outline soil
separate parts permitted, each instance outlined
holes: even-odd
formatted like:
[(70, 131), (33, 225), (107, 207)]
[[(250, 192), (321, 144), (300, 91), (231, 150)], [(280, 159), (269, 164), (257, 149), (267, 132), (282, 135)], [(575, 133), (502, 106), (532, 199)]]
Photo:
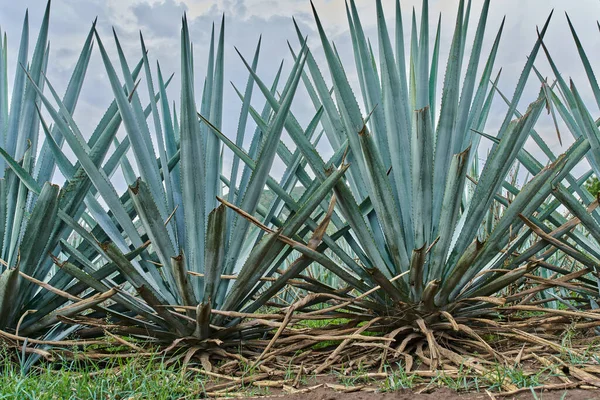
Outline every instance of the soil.
[(489, 395), (484, 392), (464, 393), (458, 393), (449, 389), (440, 389), (430, 393), (424, 394), (420, 394), (407, 390), (402, 390), (389, 393), (357, 392), (347, 393), (337, 392), (332, 389), (321, 387), (313, 390), (307, 393), (282, 394), (264, 397), (251, 397), (256, 399), (273, 400), (283, 398), (293, 400), (453, 400), (457, 399), (462, 400), (474, 400), (478, 399), (485, 400), (508, 400), (512, 399), (525, 400), (591, 400), (600, 399), (600, 391), (592, 390), (574, 390), (536, 391), (536, 397), (533, 396), (531, 392), (525, 392), (515, 395), (506, 397), (494, 397), (494, 394)]

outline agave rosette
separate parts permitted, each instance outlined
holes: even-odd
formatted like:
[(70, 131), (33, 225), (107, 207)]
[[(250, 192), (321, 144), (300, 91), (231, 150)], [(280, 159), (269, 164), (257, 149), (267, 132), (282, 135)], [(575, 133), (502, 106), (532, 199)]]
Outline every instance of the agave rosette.
[[(410, 47), (405, 51), (401, 7), (397, 1), (395, 42), (390, 37), (381, 1), (376, 1), (379, 64), (365, 35), (355, 2), (349, 1), (347, 11), (359, 85), (364, 102), (362, 110), (353, 93), (346, 69), (327, 36), (315, 9), (315, 17), (333, 88), (328, 87), (310, 50), (307, 55), (307, 73), (302, 77), (316, 109), (323, 109), (322, 126), (333, 149), (347, 148), (347, 160), (350, 165), (345, 179), (334, 186), (339, 214), (348, 225), (331, 235), (341, 239), (339, 245), (350, 248), (355, 260), (336, 260), (340, 269), (353, 280), (338, 275), (338, 293), (348, 293), (352, 305), (349, 314), (361, 318), (374, 314), (382, 317), (387, 329), (400, 326), (416, 326), (425, 320), (432, 324), (451, 315), (455, 317), (474, 317), (489, 313), (506, 299), (492, 297), (540, 268), (559, 268), (548, 262), (556, 253), (547, 240), (537, 240), (531, 234), (542, 231), (553, 237), (565, 235), (566, 227), (550, 233), (544, 224), (547, 219), (560, 221), (559, 202), (548, 200), (554, 188), (565, 180), (572, 183), (577, 181), (569, 172), (586, 154), (590, 143), (582, 138), (558, 158), (550, 153), (551, 162), (545, 166), (524, 149), (525, 141), (531, 136), (543, 149), (548, 148), (533, 128), (547, 103), (549, 88), (544, 84), (538, 97), (521, 116), (517, 108), (541, 45), (541, 39), (536, 42), (529, 55), (503, 121), (495, 135), (484, 134), (498, 78), (492, 82), (492, 75), (503, 26), (498, 31), (481, 71), (482, 50), (490, 1), (484, 2), (470, 54), (464, 51), (470, 17), (470, 3), (460, 2), (441, 94), (441, 108), (435, 111), (440, 44), (438, 27), (430, 60), (429, 4), (423, 1), (420, 29), (413, 12)], [(326, 179), (325, 164), (312, 144), (304, 138), (291, 113), (285, 127), (318, 179)], [(533, 176), (520, 189), (511, 184), (510, 170), (517, 164), (523, 164)], [(475, 168), (477, 149), (482, 139), (491, 141), (493, 147), (483, 166)], [(310, 263), (292, 265), (283, 275), (291, 277), (302, 272)], [(258, 85), (273, 107), (279, 103), (255, 74)], [(477, 176), (467, 176), (469, 169), (479, 170)], [(549, 18), (540, 33), (542, 38), (549, 24)], [(511, 202), (502, 193), (503, 189), (511, 195)], [(579, 190), (570, 185), (566, 192)]]

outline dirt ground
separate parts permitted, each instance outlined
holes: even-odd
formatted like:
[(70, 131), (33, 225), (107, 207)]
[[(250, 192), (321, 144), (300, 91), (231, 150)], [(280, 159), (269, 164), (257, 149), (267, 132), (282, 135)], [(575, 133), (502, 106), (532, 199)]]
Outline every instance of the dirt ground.
[(349, 393), (343, 393), (337, 392), (329, 388), (319, 388), (306, 393), (286, 394), (282, 394), (265, 397), (253, 397), (257, 399), (279, 399), (283, 398), (293, 400), (453, 400), (457, 399), (464, 400), (474, 400), (478, 399), (485, 400), (501, 399), (536, 400), (591, 400), (600, 399), (600, 390), (563, 390), (536, 392), (536, 397), (533, 396), (531, 392), (520, 393), (514, 396), (502, 397), (494, 397), (494, 394), (489, 395), (484, 392), (474, 393), (458, 393), (448, 389), (441, 389), (431, 393), (425, 394), (418, 394), (411, 391), (403, 390), (390, 393), (357, 392)]

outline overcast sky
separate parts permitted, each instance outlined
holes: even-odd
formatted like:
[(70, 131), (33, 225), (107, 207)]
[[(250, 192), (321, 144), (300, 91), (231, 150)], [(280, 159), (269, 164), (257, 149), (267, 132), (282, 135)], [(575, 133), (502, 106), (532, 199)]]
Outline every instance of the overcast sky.
[[(126, 51), (131, 66), (140, 58), (139, 31), (143, 32), (151, 60), (160, 60), (164, 74), (175, 72), (176, 76), (170, 89), (170, 99), (178, 99), (179, 45), (181, 16), (187, 11), (195, 52), (196, 74), (198, 90), (204, 75), (211, 26), (214, 21), (218, 26), (224, 13), (226, 23), (226, 79), (242, 88), (247, 78), (246, 70), (233, 49), (235, 45), (248, 58), (252, 57), (257, 40), (262, 34), (263, 42), (258, 74), (267, 82), (271, 80), (281, 60), (285, 59), (288, 68), (292, 63), (286, 41), (298, 45), (291, 18), (296, 17), (319, 61), (322, 57), (309, 1), (298, 0), (52, 0), (50, 35), (51, 49), (48, 77), (61, 94), (64, 90), (94, 17), (98, 16), (98, 30), (112, 57), (117, 60), (110, 29), (115, 28)], [(593, 104), (590, 91), (566, 22), (565, 11), (571, 16), (593, 65), (600, 65), (600, 34), (596, 25), (600, 12), (600, 3), (596, 0), (494, 0), (491, 7), (484, 51), (488, 51), (502, 19), (506, 15), (506, 25), (495, 69), (504, 68), (500, 86), (510, 96), (536, 36), (536, 25), (542, 25), (553, 8), (554, 16), (545, 40), (565, 77), (573, 77), (589, 104)], [(83, 131), (89, 134), (113, 98), (96, 47), (75, 116)], [(9, 36), (9, 75), (15, 72), (15, 58), (25, 9), (29, 8), (31, 25), (32, 49), (47, 0), (0, 0), (0, 26)], [(327, 31), (336, 44), (348, 70), (355, 71), (343, 0), (313, 0)], [(441, 11), (442, 15), (442, 57), (445, 62), (455, 18), (458, 0), (432, 0), (430, 15), (432, 32)], [(228, 83), (225, 89), (224, 132), (233, 137), (241, 104)], [(374, 1), (370, 0), (356, 0), (363, 24), (376, 48)], [(567, 148), (559, 145), (548, 119), (540, 123), (540, 132), (558, 154)], [(308, 121), (315, 110), (301, 95), (292, 107), (302, 121)], [(403, 0), (405, 26), (415, 5), (419, 18), (421, 1)], [(538, 94), (539, 84), (531, 78), (521, 109)], [(493, 134), (504, 115), (497, 111), (489, 118), (488, 131)], [(383, 0), (391, 24), (394, 17), (394, 0)], [(536, 64), (544, 74), (550, 75), (544, 56), (540, 55)], [(477, 17), (483, 0), (474, 0), (472, 16)], [(472, 18), (470, 28), (474, 30), (477, 20)], [(566, 145), (572, 141), (567, 134), (564, 141)], [(497, 110), (502, 110), (501, 103), (496, 100)], [(596, 114), (598, 110), (594, 105), (591, 110)], [(444, 75), (440, 67), (440, 79)]]

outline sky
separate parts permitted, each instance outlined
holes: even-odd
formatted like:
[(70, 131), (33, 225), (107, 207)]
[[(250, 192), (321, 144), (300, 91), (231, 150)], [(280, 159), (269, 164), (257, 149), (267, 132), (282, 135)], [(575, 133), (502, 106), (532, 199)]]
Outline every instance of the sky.
[[(187, 13), (194, 50), (196, 77), (204, 77), (209, 38), (213, 23), (218, 27), (225, 15), (226, 77), (223, 132), (230, 137), (234, 136), (241, 104), (228, 81), (243, 89), (248, 73), (234, 48), (251, 60), (258, 39), (262, 34), (262, 45), (258, 73), (267, 83), (271, 81), (281, 61), (285, 60), (285, 74), (292, 63), (287, 40), (297, 49), (298, 43), (291, 17), (296, 18), (318, 62), (325, 65), (309, 0), (52, 0), (50, 38), (51, 53), (47, 76), (59, 93), (63, 93), (93, 19), (98, 18), (97, 29), (113, 60), (117, 61), (112, 32), (115, 28), (131, 66), (141, 57), (139, 33), (143, 34), (152, 64), (158, 59), (164, 74), (176, 73), (169, 91), (170, 99), (178, 99), (179, 49), (181, 16)], [(565, 12), (569, 14), (574, 24), (593, 65), (600, 65), (600, 34), (596, 22), (600, 14), (600, 3), (596, 0), (494, 0), (491, 6), (484, 47), (484, 56), (489, 49), (504, 16), (506, 23), (494, 72), (502, 68), (502, 77), (499, 86), (507, 95), (511, 95), (529, 53), (537, 38), (536, 26), (542, 26), (553, 9), (554, 13), (545, 41), (565, 78), (573, 78), (595, 116), (598, 112), (566, 21)], [(84, 133), (90, 134), (113, 98), (99, 54), (95, 48), (74, 118)], [(9, 37), (9, 76), (14, 74), (22, 21), (27, 7), (30, 15), (32, 50), (47, 0), (0, 0), (0, 27)], [(337, 46), (350, 77), (355, 76), (351, 45), (343, 0), (313, 0), (327, 32)], [(458, 0), (431, 0), (430, 5), (430, 29), (434, 31), (440, 12), (442, 16), (441, 65), (445, 63), (450, 44)], [(377, 48), (375, 6), (372, 0), (356, 0), (363, 26)], [(550, 118), (545, 116), (537, 127), (554, 152), (562, 153), (572, 141), (568, 132), (563, 132), (563, 146), (559, 144)], [(301, 122), (307, 124), (315, 111), (301, 89), (292, 109)], [(493, 135), (504, 117), (502, 103), (497, 99), (486, 130)], [(420, 19), (421, 0), (402, 0), (402, 7), (405, 26), (409, 24), (413, 6)], [(540, 84), (531, 78), (520, 106), (521, 112), (535, 98)], [(474, 0), (469, 32), (474, 31), (483, 1)], [(553, 79), (544, 56), (540, 54), (535, 64), (544, 75)], [(394, 18), (394, 0), (382, 0), (391, 26)], [(261, 108), (262, 98), (257, 94), (256, 105)], [(332, 151), (325, 145), (321, 145), (324, 153)], [(202, 80), (197, 78), (197, 96)], [(440, 82), (444, 70), (440, 67)]]

